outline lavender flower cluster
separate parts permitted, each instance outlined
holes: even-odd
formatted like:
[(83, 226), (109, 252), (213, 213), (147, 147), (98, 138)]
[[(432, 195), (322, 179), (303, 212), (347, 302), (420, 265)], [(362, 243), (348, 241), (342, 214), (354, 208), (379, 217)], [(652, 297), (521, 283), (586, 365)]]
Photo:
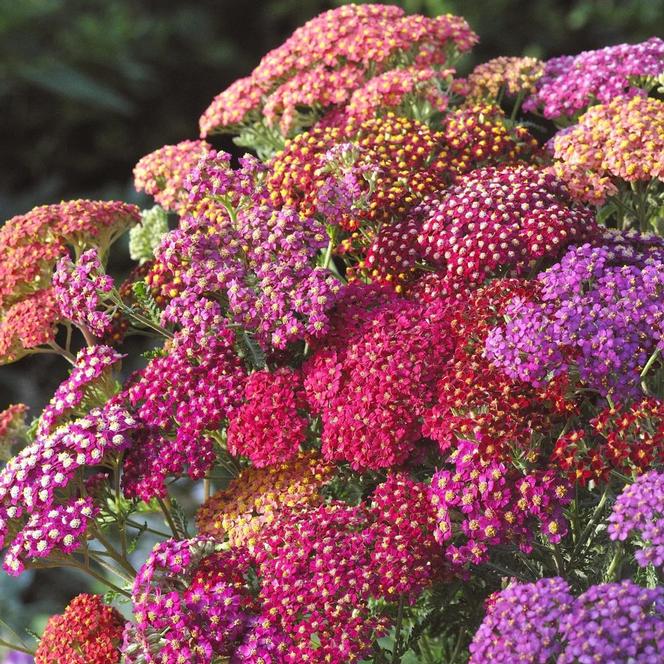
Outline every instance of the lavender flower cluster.
[(574, 598), (567, 582), (560, 578), (545, 578), (535, 583), (511, 585), (489, 601), (488, 611), (470, 646), (470, 664), (529, 662), (568, 664), (590, 664), (596, 662), (656, 664), (664, 654), (664, 588), (645, 589), (629, 581), (592, 586), (578, 597)]
[(486, 354), (493, 363), (511, 377), (542, 387), (552, 376), (575, 370), (582, 382), (603, 395), (617, 394), (623, 397), (638, 396), (640, 373), (652, 353), (661, 346), (664, 321), (664, 250), (658, 242), (645, 253), (625, 242), (628, 238), (618, 235), (615, 242), (608, 237), (602, 245), (586, 244), (569, 249), (560, 262), (538, 276), (539, 296), (534, 300), (515, 298), (506, 310), (506, 322), (491, 331), (486, 339)]

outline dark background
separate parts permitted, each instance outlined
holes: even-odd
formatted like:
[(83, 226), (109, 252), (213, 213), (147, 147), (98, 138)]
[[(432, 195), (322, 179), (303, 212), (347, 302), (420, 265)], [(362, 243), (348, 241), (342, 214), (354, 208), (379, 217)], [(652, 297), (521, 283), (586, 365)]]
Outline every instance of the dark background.
[[(73, 197), (116, 198), (148, 204), (137, 197), (131, 186), (131, 168), (140, 157), (162, 145), (198, 136), (197, 119), (213, 97), (237, 77), (248, 74), (265, 52), (281, 43), (296, 27), (323, 10), (340, 4), (315, 0), (0, 0), (0, 144), (3, 152), (0, 167), (0, 221), (37, 205)], [(450, 12), (465, 16), (482, 41), (460, 66), (463, 74), (476, 63), (501, 55), (533, 55), (543, 58), (664, 35), (664, 0), (403, 0), (399, 3), (411, 12), (434, 14)], [(83, 589), (81, 580), (61, 571), (26, 575), (14, 581), (0, 573), (0, 617), (21, 631), (27, 624), (39, 632), (48, 613), (61, 610), (67, 600)], [(0, 408), (18, 400), (37, 408), (47, 401), (66, 369), (60, 361), (41, 356), (0, 369)]]

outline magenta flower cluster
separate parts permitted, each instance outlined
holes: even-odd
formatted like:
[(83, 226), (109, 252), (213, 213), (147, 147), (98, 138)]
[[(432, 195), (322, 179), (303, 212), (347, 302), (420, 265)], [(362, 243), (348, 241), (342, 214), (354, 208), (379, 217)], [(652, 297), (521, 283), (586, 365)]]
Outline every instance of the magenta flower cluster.
[(577, 55), (554, 58), (546, 62), (543, 75), (536, 83), (537, 91), (523, 104), (526, 110), (541, 110), (545, 118), (571, 117), (597, 101), (606, 103), (619, 96), (631, 97), (645, 94), (642, 88), (635, 84), (634, 79), (649, 77), (656, 78), (664, 73), (664, 40), (654, 37), (644, 42), (636, 44), (621, 44), (597, 50), (583, 52)]
[(190, 540), (168, 540), (157, 544), (136, 577), (132, 592), (136, 625), (127, 625), (122, 649), (127, 662), (145, 662), (149, 664), (211, 664), (217, 656), (231, 654), (245, 630), (248, 615), (245, 611), (249, 597), (242, 580), (243, 557), (235, 553), (217, 553), (214, 541), (203, 538)]
[(166, 495), (165, 481), (169, 475), (187, 472), (192, 478), (201, 478), (215, 461), (214, 442), (210, 433), (216, 430), (232, 409), (240, 403), (246, 372), (234, 349), (234, 336), (231, 330), (219, 328), (214, 336), (207, 336), (202, 344), (199, 335), (178, 332), (169, 345), (167, 354), (156, 357), (135, 377), (123, 394), (129, 401), (140, 427), (138, 432), (139, 440), (127, 454), (124, 467), (124, 488), (128, 495), (148, 500), (153, 497)]
[(651, 471), (641, 476), (632, 484), (626, 487), (618, 497), (608, 519), (608, 530), (611, 540), (624, 541), (630, 539), (637, 539), (640, 547), (634, 555), (638, 564), (645, 567), (651, 564), (660, 568), (664, 566), (664, 473)]
[(112, 314), (105, 302), (105, 297), (113, 290), (113, 279), (106, 275), (96, 249), (90, 249), (82, 254), (74, 265), (69, 257), (60, 258), (53, 276), (53, 284), (57, 301), (62, 315), (75, 323), (88, 329), (97, 337), (102, 337), (109, 331), (112, 321)]
[[(117, 405), (109, 405), (91, 410), (86, 416), (62, 426), (46, 437), (39, 437), (9, 461), (0, 474), (0, 540), (4, 540), (9, 532), (15, 532), (25, 528), (25, 533), (14, 540), (5, 561), (5, 569), (11, 574), (21, 574), (25, 559), (47, 556), (59, 542), (71, 552), (80, 542), (73, 537), (84, 530), (83, 526), (93, 515), (92, 506), (87, 499), (65, 502), (65, 508), (59, 507), (60, 492), (73, 491), (72, 481), (78, 470), (86, 466), (97, 466), (110, 454), (124, 451), (131, 443), (131, 432), (136, 423), (129, 413)], [(80, 520), (75, 527), (70, 524), (76, 515)]]
[(452, 565), (461, 567), (471, 564), (479, 564), (488, 560), (490, 547), (511, 542), (525, 552), (532, 551), (534, 534), (539, 529), (549, 541), (557, 544), (567, 532), (567, 524), (562, 510), (571, 500), (569, 487), (552, 471), (536, 471), (524, 476), (509, 469), (504, 463), (496, 461), (483, 461), (474, 443), (462, 440), (451, 456), (452, 470), (439, 470), (433, 477), (431, 484), (431, 499), (437, 510), (435, 536), (438, 542), (446, 547), (446, 555)]
[(75, 363), (69, 376), (64, 382), (60, 384), (50, 402), (44, 409), (40, 418), (37, 434), (43, 436), (50, 432), (61, 417), (81, 404), (89, 388), (97, 383), (101, 377), (125, 357), (113, 348), (105, 345), (99, 345), (84, 348), (77, 354)]

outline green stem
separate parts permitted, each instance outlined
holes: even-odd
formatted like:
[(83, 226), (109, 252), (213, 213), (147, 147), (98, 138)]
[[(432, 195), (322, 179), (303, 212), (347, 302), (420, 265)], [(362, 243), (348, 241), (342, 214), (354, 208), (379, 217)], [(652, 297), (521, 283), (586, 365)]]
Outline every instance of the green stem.
[(99, 527), (97, 527), (94, 534), (96, 538), (104, 547), (109, 554), (109, 556), (119, 564), (132, 578), (136, 575), (136, 571), (126, 558), (123, 557), (113, 546), (108, 539), (104, 536)]
[(514, 571), (495, 563), (486, 562), (481, 565), (498, 572), (505, 576), (516, 578), (524, 582), (531, 582), (532, 580), (518, 572)]
[(164, 500), (158, 497), (157, 500), (168, 524), (172, 532), (175, 539), (181, 539), (181, 535), (173, 519), (172, 515), (168, 506)]
[(29, 655), (34, 657), (36, 651), (31, 650), (26, 647), (11, 643), (3, 639), (0, 639), (0, 646), (6, 648), (10, 650), (21, 652)]
[(522, 89), (518, 94), (513, 107), (510, 117), (510, 121), (513, 122), (516, 120), (516, 117), (523, 101), (525, 97), (525, 93)]
[(98, 573), (88, 566), (78, 563), (72, 565), (78, 569), (79, 569), (93, 578), (107, 586), (113, 590), (117, 593), (129, 598), (131, 597), (129, 593), (121, 588), (114, 584), (101, 574)]
[[(124, 572), (119, 570), (108, 563), (102, 558), (96, 555), (92, 552), (90, 552), (89, 555), (90, 560), (92, 560), (109, 572), (115, 575), (125, 581), (129, 583), (133, 583), (133, 578)], [(108, 554), (110, 558), (110, 554)]]
[(139, 530), (143, 530), (165, 538), (170, 538), (171, 536), (170, 534), (154, 529), (148, 526), (144, 526), (127, 518), (126, 524)]
[(123, 515), (121, 518), (121, 502), (122, 494), (120, 481), (121, 479), (120, 470), (121, 460), (117, 459), (114, 465), (114, 484), (116, 508), (118, 517), (118, 527), (120, 535), (122, 555), (123, 559), (127, 559), (127, 554), (126, 519)]
[(577, 540), (571, 555), (570, 558), (570, 566), (580, 551), (588, 535), (597, 524), (602, 517), (603, 509), (608, 499), (609, 491), (609, 486), (607, 485), (601, 496), (599, 501), (594, 510), (590, 520)]
[(398, 664), (401, 656), (402, 629), (404, 608), (405, 601), (405, 597), (402, 593), (399, 600), (397, 618), (395, 633), (395, 639), (392, 660), (392, 664)]
[(623, 548), (621, 544), (617, 544), (615, 552), (608, 569), (606, 573), (606, 581), (611, 582), (615, 581), (622, 562), (623, 556)]

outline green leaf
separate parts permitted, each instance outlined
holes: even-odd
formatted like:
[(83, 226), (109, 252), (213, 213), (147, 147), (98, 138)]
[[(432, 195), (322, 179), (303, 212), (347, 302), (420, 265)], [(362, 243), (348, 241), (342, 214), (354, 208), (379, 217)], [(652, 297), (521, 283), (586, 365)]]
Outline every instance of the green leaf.
[(48, 67), (40, 66), (24, 66), (16, 73), (19, 77), (42, 88), (58, 95), (70, 98), (107, 111), (112, 111), (122, 114), (129, 114), (132, 110), (132, 104), (127, 98), (108, 87), (101, 84), (82, 72), (62, 63), (55, 63)]

